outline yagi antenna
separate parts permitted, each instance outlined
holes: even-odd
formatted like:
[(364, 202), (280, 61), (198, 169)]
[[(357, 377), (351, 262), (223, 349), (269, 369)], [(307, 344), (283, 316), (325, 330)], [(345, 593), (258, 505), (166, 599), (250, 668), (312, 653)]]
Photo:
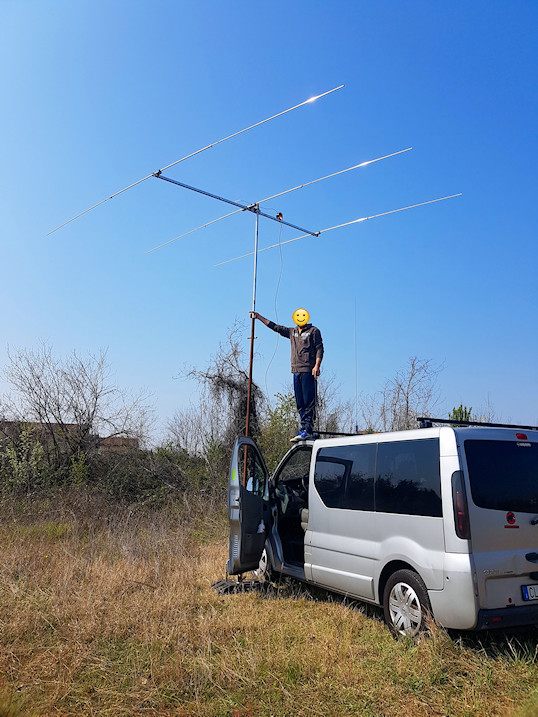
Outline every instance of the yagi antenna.
[[(322, 181), (368, 165), (412, 150), (412, 146), (411, 147), (380, 157), (362, 162), (346, 169), (338, 171), (317, 179), (309, 181), (256, 202), (258, 205), (292, 192)], [(245, 209), (238, 209), (215, 219), (169, 240), (158, 246), (145, 252), (147, 254), (151, 253), (178, 240), (236, 214)]]
[[(308, 233), (295, 238), (291, 239), (257, 250), (257, 254), (310, 236), (318, 236), (324, 233), (351, 225), (391, 214), (426, 205), (438, 202), (457, 197), (462, 196), (462, 192), (457, 194), (451, 195), (419, 203), (369, 216), (360, 218), (324, 229), (314, 234)], [(224, 261), (212, 266), (216, 267), (242, 259), (252, 255), (253, 251)]]
[[(316, 236), (317, 233), (283, 221), (282, 215), (272, 216), (260, 211), (259, 203), (248, 205), (241, 204), (201, 189), (196, 188), (173, 179), (163, 176), (162, 172), (213, 147), (292, 111), (304, 105), (309, 104), (344, 87), (343, 84), (324, 93), (311, 97), (307, 100), (238, 131), (206, 146), (140, 179), (97, 203), (50, 231), (47, 236), (53, 233), (104, 203), (152, 177), (160, 179), (224, 202), (229, 204), (242, 211), (249, 211), (254, 213), (256, 217), (255, 228), (253, 289), (252, 312), (255, 310), (257, 270), (258, 234), (259, 217), (262, 216), (308, 234)], [(252, 318), (251, 330), (250, 359), (248, 386), (246, 424), (245, 436), (249, 434), (249, 426), (251, 395), (253, 358), (255, 319)], [(246, 479), (246, 459), (245, 461), (245, 481)]]
[(270, 121), (286, 114), (307, 104), (313, 103), (314, 101), (330, 94), (344, 87), (343, 84), (328, 91), (310, 98), (296, 105), (271, 116), (223, 138), (216, 141), (181, 158), (157, 171), (150, 174), (140, 179), (91, 206), (47, 233), (47, 237), (80, 217), (135, 186), (182, 162), (195, 156), (224, 142)]

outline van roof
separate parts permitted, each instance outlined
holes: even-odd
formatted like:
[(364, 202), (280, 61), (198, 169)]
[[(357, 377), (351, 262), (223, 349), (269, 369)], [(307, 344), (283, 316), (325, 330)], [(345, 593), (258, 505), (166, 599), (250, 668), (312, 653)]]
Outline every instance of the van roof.
[(338, 436), (305, 441), (308, 445), (332, 446), (337, 445), (352, 445), (358, 443), (386, 442), (391, 441), (414, 440), (439, 437), (442, 432), (450, 431), (460, 438), (471, 438), (510, 440), (519, 440), (538, 441), (538, 429), (523, 429), (515, 427), (495, 427), (483, 425), (481, 426), (473, 425), (471, 426), (442, 426), (376, 433)]

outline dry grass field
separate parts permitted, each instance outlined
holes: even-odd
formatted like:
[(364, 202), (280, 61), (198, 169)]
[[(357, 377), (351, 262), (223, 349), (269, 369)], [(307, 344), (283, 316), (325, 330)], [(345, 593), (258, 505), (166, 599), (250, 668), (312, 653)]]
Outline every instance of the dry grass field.
[(5, 500), (0, 507), (0, 717), (71, 715), (174, 715), (179, 716), (332, 715), (493, 715), (528, 717), (538, 713), (537, 637), (533, 634), (451, 637), (439, 629), (417, 642), (393, 640), (376, 611), (288, 582), (267, 591), (220, 597), (210, 585), (224, 574), (227, 529), (223, 508), (212, 508), (200, 499), (180, 500), (159, 511), (115, 506), (83, 493), (36, 501)]

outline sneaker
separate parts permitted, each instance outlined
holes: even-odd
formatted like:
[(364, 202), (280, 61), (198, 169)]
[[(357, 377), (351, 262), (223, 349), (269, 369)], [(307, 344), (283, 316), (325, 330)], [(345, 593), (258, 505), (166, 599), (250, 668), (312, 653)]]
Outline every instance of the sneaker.
[(311, 434), (307, 432), (307, 431), (303, 429), (303, 430), (299, 431), (298, 434), (290, 439), (291, 442), (296, 442), (310, 438), (311, 438)]
[(304, 439), (306, 436), (306, 431), (302, 430), (300, 430), (297, 434), (290, 439), (290, 442), (297, 442)]

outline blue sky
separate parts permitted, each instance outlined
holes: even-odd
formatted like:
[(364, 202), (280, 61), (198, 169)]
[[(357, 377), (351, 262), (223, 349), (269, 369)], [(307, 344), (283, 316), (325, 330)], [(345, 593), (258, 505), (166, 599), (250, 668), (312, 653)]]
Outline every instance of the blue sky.
[[(326, 348), (324, 371), (335, 376), (343, 399), (355, 397), (355, 304), (359, 390), (370, 394), (415, 355), (445, 367), (438, 378), (443, 412), (461, 403), (480, 409), (489, 399), (499, 420), (538, 424), (537, 252), (538, 78), (538, 5), (532, 0), (435, 3), (399, 0), (380, 2), (188, 2), (3, 0), (0, 10), (0, 69), (4, 111), (0, 114), (1, 324), (0, 366), (7, 346), (34, 347), (43, 339), (60, 354), (106, 349), (118, 384), (136, 390), (143, 387), (152, 393), (161, 423), (195, 399), (196, 387), (175, 377), (184, 365), (205, 366), (236, 320), (246, 323), (252, 295), (252, 260), (246, 259), (214, 269), (214, 263), (252, 250), (255, 218), (243, 213), (148, 255), (146, 250), (227, 212), (226, 206), (152, 178), (47, 237), (49, 230), (117, 190), (207, 144), (338, 85), (345, 88), (169, 169), (171, 177), (246, 204), (351, 165), (412, 146), (412, 151), (310, 187), (265, 205), (268, 212), (283, 212), (285, 220), (314, 230), (458, 192), (462, 197), (370, 221), (284, 246), (277, 309), (281, 323), (290, 324), (292, 310), (303, 305), (322, 332)], [(273, 394), (290, 386), (288, 346), (282, 340), (267, 372), (277, 336), (258, 324), (255, 378)], [(278, 249), (259, 255), (257, 310), (272, 318), (281, 265)], [(279, 225), (260, 220), (260, 247), (279, 242)], [(284, 228), (282, 241), (298, 234)]]

